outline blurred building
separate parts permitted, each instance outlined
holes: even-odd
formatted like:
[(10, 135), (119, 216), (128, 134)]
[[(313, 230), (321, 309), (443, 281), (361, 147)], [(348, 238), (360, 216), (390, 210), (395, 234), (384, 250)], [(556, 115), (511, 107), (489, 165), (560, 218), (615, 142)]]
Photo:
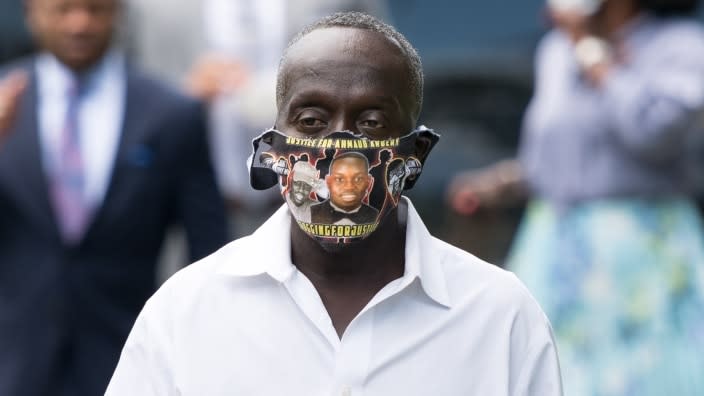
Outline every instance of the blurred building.
[(3, 0), (0, 4), (0, 64), (3, 64), (12, 59), (31, 53), (33, 49), (31, 38), (24, 23), (23, 5), (21, 0)]

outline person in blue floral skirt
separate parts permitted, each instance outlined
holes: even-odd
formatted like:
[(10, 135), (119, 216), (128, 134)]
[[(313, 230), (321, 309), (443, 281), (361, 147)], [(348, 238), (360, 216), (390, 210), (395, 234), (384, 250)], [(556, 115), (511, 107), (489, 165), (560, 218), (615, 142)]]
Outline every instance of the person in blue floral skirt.
[(569, 2), (550, 0), (548, 6), (556, 27), (541, 40), (536, 57), (536, 90), (525, 117), (519, 159), (457, 176), (450, 189), (450, 201), (460, 214), (499, 204), (522, 190), (532, 197), (506, 263), (528, 286), (548, 314), (556, 334), (567, 396), (704, 395), (704, 235), (701, 218), (685, 186), (686, 145), (693, 133), (704, 133), (704, 29), (688, 16), (697, 8), (697, 1), (598, 0)]

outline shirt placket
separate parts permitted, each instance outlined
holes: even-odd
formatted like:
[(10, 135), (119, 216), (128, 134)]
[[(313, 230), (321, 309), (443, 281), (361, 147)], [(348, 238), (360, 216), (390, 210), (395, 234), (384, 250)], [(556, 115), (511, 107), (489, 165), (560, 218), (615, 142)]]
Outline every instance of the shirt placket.
[(330, 395), (337, 396), (360, 396), (364, 394), (364, 385), (371, 366), (371, 348), (374, 335), (374, 315), (376, 306), (402, 290), (410, 284), (414, 277), (406, 277), (393, 281), (384, 287), (350, 323), (344, 333), (341, 340), (338, 336), (329, 315), (312, 283), (300, 271), (294, 271), (288, 280), (283, 283), (295, 303), (319, 331), (322, 336), (326, 338), (331, 347), (335, 368), (331, 386)]
[(370, 372), (372, 361), (372, 344), (374, 337), (383, 337), (383, 335), (375, 334), (374, 320), (378, 305), (408, 287), (416, 276), (406, 276), (391, 282), (378, 292), (361, 312), (352, 320), (339, 343), (339, 347), (337, 351), (334, 388), (331, 394), (337, 396), (361, 396), (365, 394), (365, 384)]
[(371, 355), (371, 350), (373, 331), (374, 314), (375, 310), (371, 308), (359, 314), (350, 324), (346, 330), (341, 340), (336, 355), (336, 362), (332, 395), (339, 396), (358, 396), (363, 395), (364, 391), (363, 387), (369, 371)]

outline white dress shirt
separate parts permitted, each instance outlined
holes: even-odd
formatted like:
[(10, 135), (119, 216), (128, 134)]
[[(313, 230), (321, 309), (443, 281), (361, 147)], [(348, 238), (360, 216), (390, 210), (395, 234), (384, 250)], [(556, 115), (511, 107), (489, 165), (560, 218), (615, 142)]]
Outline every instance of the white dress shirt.
[[(99, 206), (103, 200), (109, 183), (123, 125), (126, 85), (124, 58), (120, 53), (114, 51), (109, 53), (86, 75), (85, 92), (80, 99), (78, 111), (78, 120), (80, 148), (84, 166), (85, 186), (84, 195), (87, 202), (94, 206)], [(60, 155), (60, 141), (65, 125), (69, 97), (67, 93), (72, 80), (70, 70), (51, 54), (43, 53), (38, 58), (36, 63), (38, 90), (38, 112), (39, 134), (44, 170), (46, 174), (51, 175)]]
[(413, 395), (530, 395), (549, 396), (562, 394), (559, 366), (550, 326), (541, 309), (514, 275), (482, 261), (431, 236), (408, 199), (408, 214), (405, 274), (384, 287), (351, 322), (340, 340), (314, 286), (290, 261), (290, 216), (285, 205), (253, 234), (230, 243), (217, 252), (177, 273), (147, 302), (128, 339), (106, 394), (112, 396), (179, 395), (183, 396), (256, 395), (364, 395), (368, 396)]

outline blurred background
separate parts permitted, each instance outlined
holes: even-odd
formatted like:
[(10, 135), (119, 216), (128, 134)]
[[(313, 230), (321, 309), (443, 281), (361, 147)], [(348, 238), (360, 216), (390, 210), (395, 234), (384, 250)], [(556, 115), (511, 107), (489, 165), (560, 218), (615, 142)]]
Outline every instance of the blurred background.
[[(275, 114), (274, 87), (278, 59), (291, 36), (307, 24), (338, 10), (362, 10), (394, 25), (418, 49), (424, 65), (425, 79), (424, 105), (419, 122), (443, 135), (424, 168), (422, 180), (408, 193), (432, 234), (496, 265), (504, 266), (523, 215), (546, 208), (517, 201), (508, 205), (487, 206), (463, 215), (451, 208), (448, 190), (458, 173), (486, 168), (517, 156), (523, 118), (534, 91), (534, 59), (538, 43), (552, 27), (545, 0), (251, 0), (126, 0), (116, 40), (130, 61), (173, 88), (207, 103), (208, 134), (217, 181), (227, 204), (231, 239), (253, 232), (283, 201), (277, 190), (253, 191), (249, 185), (245, 161), (251, 150), (251, 139), (273, 124)], [(614, 137), (610, 108), (603, 108), (588, 66), (546, 79), (556, 81), (568, 74), (570, 86), (547, 110), (564, 124), (550, 124), (543, 135), (577, 126), (566, 134), (554, 133), (545, 151), (538, 150), (537, 158), (547, 152), (543, 177), (558, 191), (565, 186), (550, 179), (556, 174), (574, 185), (585, 175), (564, 173), (550, 168), (553, 163), (569, 163), (561, 148), (570, 147), (591, 165), (588, 149), (596, 149), (606, 174), (590, 174), (596, 191), (605, 179), (613, 189), (590, 196), (590, 188), (578, 189), (588, 212), (572, 215), (566, 206), (556, 205), (555, 213), (554, 244), (544, 244), (539, 227), (528, 254), (515, 254), (531, 262), (521, 278), (527, 285), (543, 264), (556, 267), (544, 272), (548, 281), (531, 288), (550, 318), (563, 353), (572, 343), (588, 356), (609, 356), (589, 362), (589, 371), (612, 377), (590, 381), (600, 386), (613, 377), (609, 392), (584, 394), (634, 395), (701, 394), (691, 389), (704, 389), (702, 353), (691, 354), (692, 339), (704, 341), (704, 279), (701, 228), (693, 201), (682, 204), (678, 189), (651, 192), (654, 182), (670, 182), (668, 175), (680, 176), (680, 158), (667, 158), (654, 167), (647, 157), (628, 172), (618, 166), (638, 157)], [(678, 106), (686, 92), (704, 92), (704, 56), (681, 48), (678, 34), (704, 47), (704, 34), (699, 26), (676, 30), (665, 47), (683, 59), (685, 81), (665, 81), (663, 92), (655, 92), (652, 103)], [(0, 65), (32, 53), (35, 49), (26, 27), (22, 0), (0, 0)], [(704, 93), (691, 113), (683, 111), (701, 146), (677, 142), (688, 151), (686, 172), (700, 189), (699, 210), (704, 206), (704, 138), (698, 113), (704, 109)], [(161, 258), (159, 283), (188, 262), (187, 245), (182, 226), (175, 225), (168, 234)], [(660, 393), (646, 381), (633, 381), (643, 388), (627, 387), (632, 366), (648, 366), (636, 374), (647, 379), (656, 371), (664, 372), (662, 384), (674, 383), (677, 372), (695, 373), (681, 383), (692, 387)], [(664, 48), (632, 46), (633, 51), (646, 53), (644, 69), (671, 66), (658, 57)], [(624, 224), (631, 227), (632, 245), (622, 250), (621, 239), (611, 238)], [(578, 363), (569, 365), (569, 353), (561, 354), (565, 367), (574, 367), (570, 379), (586, 378)], [(643, 171), (653, 178), (636, 179), (636, 193), (618, 189)], [(566, 40), (562, 49), (568, 57), (577, 58), (576, 44)], [(574, 0), (569, 4), (619, 4), (614, 0)], [(578, 138), (605, 135), (611, 139), (585, 145)], [(581, 229), (590, 217), (606, 219), (602, 226)], [(668, 73), (639, 74), (645, 85)], [(595, 321), (613, 309), (600, 334)], [(660, 121), (651, 107), (644, 105), (644, 114)], [(636, 19), (625, 32), (635, 32), (643, 19)], [(667, 0), (644, 0), (638, 4), (668, 4)], [(617, 95), (638, 87), (623, 84)], [(671, 334), (662, 331), (664, 322), (673, 329)], [(669, 0), (670, 4), (685, 4), (688, 0)], [(647, 358), (628, 360), (636, 352)], [(662, 140), (652, 143), (657, 155)], [(695, 17), (704, 22), (701, 6)], [(671, 26), (653, 22), (654, 29)], [(585, 108), (591, 118), (580, 118)], [(602, 264), (606, 270), (590, 272)], [(535, 252), (553, 254), (547, 259)], [(663, 201), (672, 206), (661, 210)]]
[[(544, 0), (497, 0), (490, 2), (454, 0), (390, 0), (360, 2), (356, 7), (372, 11), (393, 24), (416, 46), (423, 60), (426, 78), (424, 107), (420, 122), (440, 133), (442, 138), (426, 167), (422, 182), (409, 192), (432, 233), (490, 262), (501, 265), (521, 215), (522, 207), (482, 211), (472, 216), (458, 216), (445, 205), (447, 186), (454, 173), (491, 164), (501, 159), (515, 156), (523, 113), (532, 94), (533, 58), (536, 44), (549, 28)], [(185, 2), (181, 10), (159, 14), (155, 11), (168, 5), (164, 0), (129, 1), (124, 39), (135, 61), (175, 85), (180, 85), (200, 54), (209, 49), (207, 33), (194, 29), (184, 36), (181, 27), (192, 16), (203, 17), (194, 12), (199, 2)], [(33, 48), (24, 24), (21, 0), (3, 0), (0, 6), (0, 62), (29, 53)], [(233, 237), (247, 234), (274, 209), (272, 205), (257, 209), (253, 218), (243, 220), (234, 214)], [(162, 37), (177, 33), (182, 46), (168, 46)], [(345, 7), (331, 2), (326, 11)], [(233, 187), (239, 190), (247, 188), (240, 184)], [(704, 21), (704, 14), (700, 9), (699, 16)]]
[[(425, 170), (423, 180), (409, 194), (434, 234), (490, 262), (501, 265), (522, 212), (522, 207), (485, 210), (468, 217), (459, 216), (448, 208), (445, 193), (455, 171), (479, 168), (515, 156), (523, 114), (532, 93), (534, 50), (539, 40), (549, 28), (545, 2), (541, 0), (498, 0), (490, 2), (451, 0), (375, 0), (369, 1), (324, 1), (309, 10), (310, 16), (288, 26), (291, 32), (318, 16), (340, 9), (359, 9), (373, 13), (397, 27), (417, 48), (423, 61), (426, 79), (424, 106), (420, 122), (440, 133), (442, 137)], [(202, 20), (207, 14), (199, 12), (200, 2), (186, 1), (176, 9), (161, 12), (170, 6), (166, 0), (130, 1), (121, 36), (134, 61), (175, 86), (182, 86), (198, 59), (220, 45), (216, 36), (228, 33), (209, 30)], [(32, 52), (32, 43), (24, 24), (21, 0), (1, 0), (0, 5), (0, 62)], [(240, 209), (254, 204), (256, 210), (233, 214), (233, 237), (250, 233), (276, 206), (260, 199), (259, 193), (243, 192), (247, 187), (240, 179), (228, 188), (246, 197), (233, 206)], [(223, 161), (232, 169), (244, 159), (248, 146), (231, 159)], [(256, 119), (249, 135), (242, 142), (254, 136), (265, 123)], [(271, 52), (278, 53), (284, 42), (280, 40)], [(183, 35), (182, 27), (191, 28), (188, 35)], [(699, 19), (704, 20), (704, 14), (700, 8)], [(260, 118), (267, 119), (267, 115), (255, 114)], [(238, 171), (242, 180), (243, 165)], [(271, 71), (266, 77), (274, 79)], [(172, 250), (179, 248), (172, 243)]]

